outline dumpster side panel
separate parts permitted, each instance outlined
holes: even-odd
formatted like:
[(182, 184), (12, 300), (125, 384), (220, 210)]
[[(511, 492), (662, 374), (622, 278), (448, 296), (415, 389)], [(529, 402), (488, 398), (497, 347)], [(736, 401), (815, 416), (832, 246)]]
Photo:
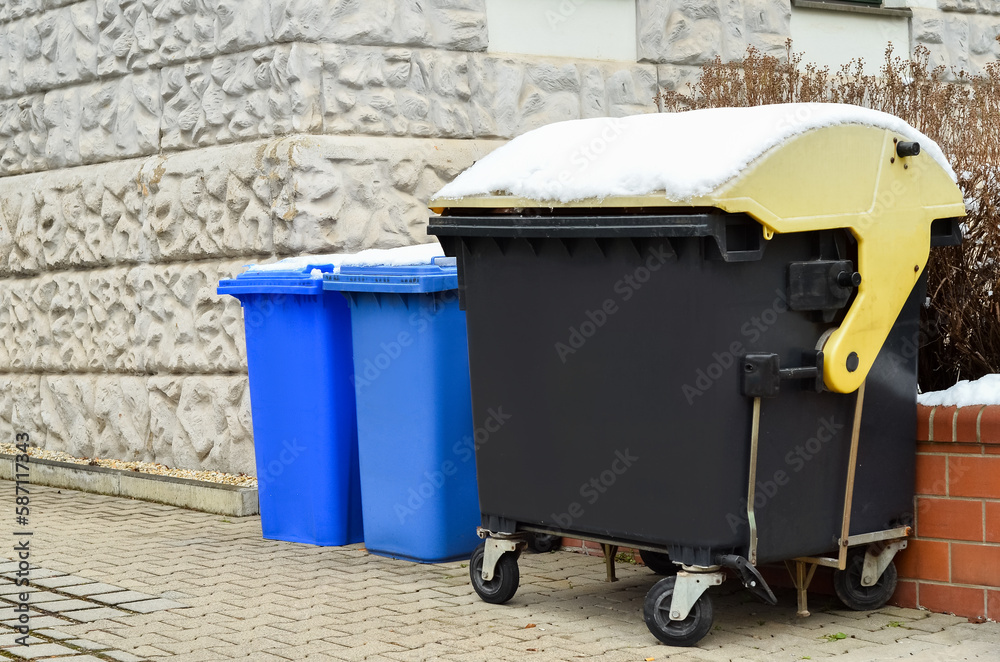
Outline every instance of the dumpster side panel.
[[(715, 551), (746, 551), (749, 532), (738, 524), (746, 509), (751, 400), (740, 394), (738, 357), (749, 351), (779, 352), (783, 365), (799, 366), (827, 326), (805, 314), (788, 311), (785, 298), (787, 262), (813, 258), (816, 238), (805, 234), (775, 236), (760, 262), (728, 262), (707, 258), (703, 239), (464, 239), (459, 243), (468, 314), (476, 420), (492, 408), (502, 408), (510, 419), (477, 450), (482, 513), (538, 526), (677, 548), (685, 562), (706, 562)], [(819, 419), (817, 407), (850, 408), (843, 396), (796, 391), (784, 396), (793, 414), (805, 406), (815, 412), (784, 432), (776, 464), (784, 461), (788, 446)], [(803, 483), (800, 496), (813, 505), (811, 516), (818, 521), (839, 517), (833, 510), (839, 497), (831, 481)], [(804, 536), (819, 551), (825, 549), (830, 524), (823, 523)], [(836, 476), (846, 473), (846, 460), (835, 454)]]
[(836, 548), (836, 541), (840, 534), (855, 400), (853, 395), (811, 392), (784, 382), (780, 396), (762, 401), (761, 426), (755, 500), (755, 516), (758, 528), (758, 562), (763, 563), (819, 553)]
[(352, 369), (349, 312), (345, 301), (338, 295), (239, 294), (244, 310), (262, 527), (264, 538), (323, 545), (340, 545), (362, 541), (360, 486), (358, 476), (354, 391), (349, 379)]

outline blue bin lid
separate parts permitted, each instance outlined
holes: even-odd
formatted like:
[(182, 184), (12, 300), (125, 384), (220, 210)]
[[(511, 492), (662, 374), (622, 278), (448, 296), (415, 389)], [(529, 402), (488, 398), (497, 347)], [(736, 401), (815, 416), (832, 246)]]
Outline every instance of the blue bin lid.
[(310, 263), (300, 262), (285, 269), (251, 269), (233, 279), (220, 280), (217, 293), (237, 296), (243, 294), (281, 293), (304, 295), (317, 295), (323, 291), (323, 282), (321, 278), (313, 275), (315, 269), (327, 274), (334, 270), (334, 265), (327, 263)]
[(385, 266), (342, 266), (338, 273), (323, 273), (323, 288), (327, 290), (362, 292), (405, 293), (426, 293), (457, 289), (458, 285), (456, 258), (436, 257), (430, 263), (422, 264)]

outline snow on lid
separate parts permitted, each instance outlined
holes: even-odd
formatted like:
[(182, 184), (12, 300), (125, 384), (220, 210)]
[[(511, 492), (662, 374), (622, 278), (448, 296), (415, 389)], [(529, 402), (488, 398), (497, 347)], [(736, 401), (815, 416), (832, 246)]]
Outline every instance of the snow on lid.
[[(433, 259), (444, 255), (439, 243), (435, 239), (432, 243), (389, 249), (369, 249), (353, 254), (303, 255), (284, 259), (273, 263), (258, 265), (248, 265), (247, 272), (291, 271), (302, 271), (310, 266), (317, 267), (329, 265), (336, 274), (342, 266), (400, 266), (430, 263)], [(310, 277), (322, 280), (322, 269), (311, 269)]]
[(806, 103), (770, 105), (746, 108), (716, 108), (674, 113), (656, 113), (617, 118), (598, 118), (558, 122), (525, 133), (481, 159), (440, 190), (435, 198), (455, 199), (501, 192), (528, 199), (565, 202), (591, 198), (602, 199), (612, 196), (642, 196), (660, 192), (675, 202), (710, 193), (739, 174), (750, 162), (791, 137), (813, 129), (842, 124), (861, 124), (890, 130), (921, 144), (921, 149), (957, 181), (941, 149), (933, 141), (896, 116), (856, 106), (841, 104)]
[(918, 403), (927, 406), (949, 406), (1000, 405), (1000, 374), (991, 374), (974, 381), (963, 380), (946, 390), (918, 394)]

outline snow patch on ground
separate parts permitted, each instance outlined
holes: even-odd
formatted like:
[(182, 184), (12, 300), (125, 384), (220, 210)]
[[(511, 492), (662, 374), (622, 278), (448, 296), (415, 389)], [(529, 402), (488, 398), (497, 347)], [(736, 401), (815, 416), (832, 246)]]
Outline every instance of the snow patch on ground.
[(804, 104), (782, 104), (745, 108), (715, 108), (676, 113), (645, 114), (619, 118), (596, 118), (553, 123), (523, 134), (478, 161), (439, 191), (435, 198), (452, 199), (498, 193), (552, 202), (621, 196), (641, 196), (662, 192), (669, 200), (682, 201), (711, 192), (737, 176), (747, 165), (773, 147), (810, 130), (836, 125), (855, 124), (887, 129), (921, 145), (922, 153), (937, 162), (956, 181), (955, 175), (938, 145), (902, 120), (892, 115), (852, 105), (812, 103)]
[(1000, 405), (1000, 374), (991, 374), (974, 381), (964, 380), (945, 390), (918, 394), (918, 403), (927, 406), (949, 406)]

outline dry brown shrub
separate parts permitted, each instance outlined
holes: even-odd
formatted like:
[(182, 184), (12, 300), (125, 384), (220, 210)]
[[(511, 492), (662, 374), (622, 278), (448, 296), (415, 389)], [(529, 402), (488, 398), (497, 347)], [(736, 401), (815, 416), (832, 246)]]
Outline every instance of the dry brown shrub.
[(929, 66), (929, 50), (919, 46), (911, 58), (900, 58), (888, 46), (879, 75), (865, 75), (863, 61), (854, 59), (832, 74), (828, 68), (802, 63), (802, 54), (794, 54), (788, 41), (785, 59), (764, 55), (751, 46), (742, 62), (724, 63), (719, 58), (704, 67), (699, 78), (685, 93), (664, 90), (654, 98), (659, 109), (669, 112), (712, 107), (737, 107), (796, 102), (833, 102), (859, 105), (897, 115), (936, 141), (944, 151), (959, 177), (968, 212), (964, 225), (965, 240), (960, 247), (933, 249), (928, 267), (928, 306), (924, 309), (920, 356), (920, 384), (923, 391), (947, 388), (960, 379), (975, 379), (990, 373), (1000, 373), (1000, 62), (990, 63), (983, 74), (972, 75)]

